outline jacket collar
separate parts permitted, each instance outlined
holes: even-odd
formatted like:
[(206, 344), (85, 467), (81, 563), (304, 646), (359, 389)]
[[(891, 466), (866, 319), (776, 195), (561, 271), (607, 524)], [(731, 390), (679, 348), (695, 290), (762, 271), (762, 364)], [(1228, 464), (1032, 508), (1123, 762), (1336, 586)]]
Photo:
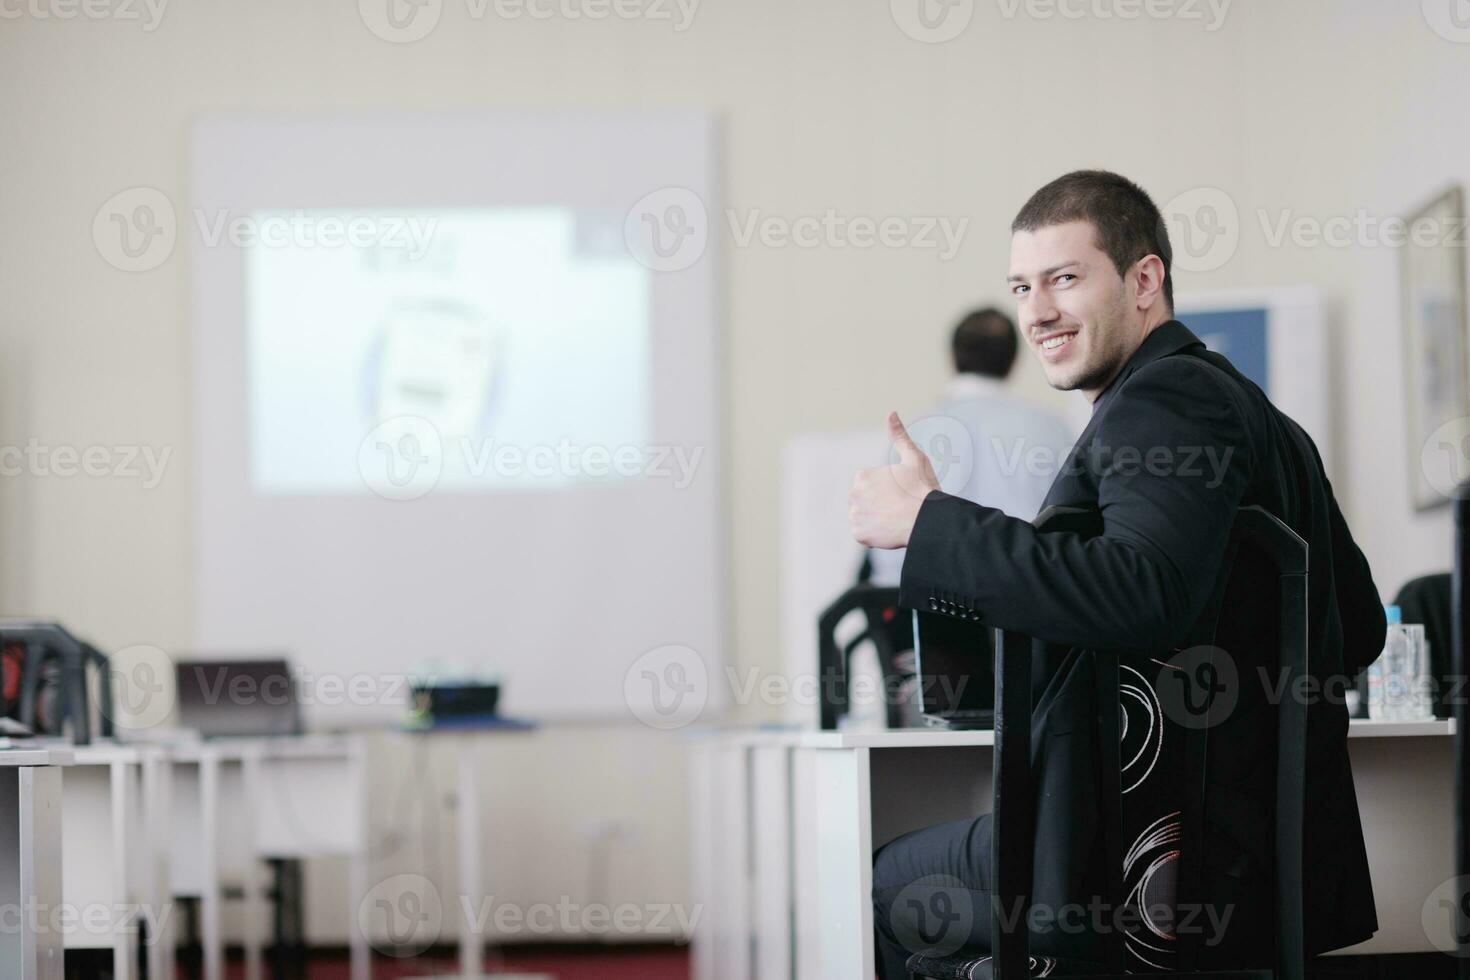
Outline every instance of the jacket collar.
[(1180, 321), (1172, 319), (1161, 324), (1148, 335), (1114, 378), (1093, 403), (1093, 416), (1106, 399), (1133, 373), (1152, 362), (1193, 346), (1205, 347), (1204, 343)]

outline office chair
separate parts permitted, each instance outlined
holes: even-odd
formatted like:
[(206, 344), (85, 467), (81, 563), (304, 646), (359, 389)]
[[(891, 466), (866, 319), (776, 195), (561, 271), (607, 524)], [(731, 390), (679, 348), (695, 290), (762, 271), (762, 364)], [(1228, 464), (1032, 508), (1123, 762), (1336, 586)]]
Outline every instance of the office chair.
[[(1044, 645), (1020, 634), (995, 630), (995, 722), (992, 837), (995, 900), (992, 910), (993, 951), (911, 956), (906, 965), (911, 977), (929, 980), (1014, 980), (1035, 976), (1087, 976), (1102, 980), (1123, 980), (1125, 936), (1110, 934), (1101, 938), (1101, 963), (1031, 955), (1027, 922), (1033, 878), (1034, 794), (1031, 766), (1032, 702), (1032, 662)], [(1282, 698), (1277, 708), (1275, 844), (1275, 969), (1199, 972), (1193, 943), (1180, 943), (1176, 972), (1157, 972), (1157, 976), (1211, 977), (1220, 980), (1303, 980), (1304, 969), (1302, 873), (1306, 716), (1304, 699)], [(1190, 633), (1188, 646), (1211, 645), (1238, 557), (1249, 548), (1279, 572), (1279, 653), (1282, 682), (1294, 685), (1307, 671), (1307, 544), (1286, 525), (1257, 506), (1239, 510), (1214, 591)], [(1102, 772), (1100, 821), (1107, 907), (1123, 908), (1123, 800), (1121, 751), (1120, 667), (1117, 653), (1090, 651), (1096, 665), (1099, 745), (1110, 750)], [(1038, 530), (1094, 534), (1100, 529), (1096, 511), (1052, 507), (1036, 519)], [(1176, 874), (1176, 908), (1200, 896), (1200, 847), (1186, 848), (1172, 866)], [(1209, 724), (1179, 733), (1186, 771), (1202, 772)], [(1181, 816), (1186, 835), (1203, 824), (1203, 780), (1191, 780)], [(1019, 928), (1005, 926), (1004, 911)]]
[(85, 641), (80, 641), (85, 663), (95, 669), (97, 681), (97, 697), (99, 705), (99, 736), (105, 739), (115, 739), (115, 719), (116, 707), (113, 699), (112, 676), (109, 657), (91, 644)]
[(1438, 689), (1432, 708), (1436, 718), (1446, 719), (1453, 715), (1449, 699), (1455, 689), (1451, 664), (1451, 573), (1445, 572), (1418, 577), (1407, 582), (1398, 592), (1392, 603), (1401, 608), (1403, 622), (1423, 624), (1429, 649), (1429, 669)]
[[(819, 646), (820, 727), (825, 730), (835, 729), (840, 719), (849, 712), (851, 696), (851, 664), (854, 651), (865, 642), (871, 642), (875, 648), (887, 691), (896, 691), (913, 669), (904, 670), (899, 658), (913, 649), (911, 617), (900, 611), (898, 603), (899, 588), (879, 587), (860, 582), (847, 590), (822, 612), (818, 620)], [(835, 633), (839, 624), (853, 610), (860, 610), (867, 620), (863, 631), (845, 644), (840, 644)], [(886, 698), (887, 725), (891, 728), (903, 727), (904, 721), (902, 698)]]
[(112, 734), (111, 680), (106, 657), (89, 644), (79, 640), (58, 623), (21, 619), (0, 621), (0, 646), (19, 646), (25, 651), (21, 671), (17, 720), (39, 734), (61, 734), (65, 720), (71, 722), (73, 743), (80, 745), (90, 744), (90, 710), (86, 674), (89, 664), (98, 667), (100, 693), (104, 697), (102, 730), (104, 737)]

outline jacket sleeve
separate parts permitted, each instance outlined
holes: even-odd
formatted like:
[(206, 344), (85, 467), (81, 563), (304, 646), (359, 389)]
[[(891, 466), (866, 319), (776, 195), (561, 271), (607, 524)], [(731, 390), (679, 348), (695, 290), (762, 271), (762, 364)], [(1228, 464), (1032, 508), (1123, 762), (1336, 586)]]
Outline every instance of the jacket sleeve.
[(1095, 481), (1103, 533), (1089, 538), (1062, 532), (1039, 534), (1030, 523), (1009, 517), (998, 510), (935, 491), (926, 496), (911, 536), (902, 575), (901, 602), (919, 610), (947, 611), (1058, 644), (1152, 651), (1172, 648), (1181, 642), (1211, 592), (1237, 508), (1249, 483), (1253, 461), (1243, 411), (1211, 367), (1190, 357), (1167, 357), (1140, 368), (1114, 393), (1090, 445), (1081, 446), (1057, 480)]

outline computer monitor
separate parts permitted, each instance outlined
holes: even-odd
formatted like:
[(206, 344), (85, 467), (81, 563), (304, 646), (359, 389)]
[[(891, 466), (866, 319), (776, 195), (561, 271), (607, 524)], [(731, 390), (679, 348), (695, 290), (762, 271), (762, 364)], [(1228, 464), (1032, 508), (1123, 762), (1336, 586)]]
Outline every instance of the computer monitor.
[(287, 659), (244, 659), (179, 660), (175, 666), (177, 699), (181, 726), (198, 731), (204, 737), (296, 735), (302, 732), (300, 707), (296, 686)]
[(993, 627), (945, 616), (914, 611), (915, 667), (920, 694), (922, 715), (926, 723), (938, 727), (961, 729), (991, 728), (994, 723), (994, 668)]

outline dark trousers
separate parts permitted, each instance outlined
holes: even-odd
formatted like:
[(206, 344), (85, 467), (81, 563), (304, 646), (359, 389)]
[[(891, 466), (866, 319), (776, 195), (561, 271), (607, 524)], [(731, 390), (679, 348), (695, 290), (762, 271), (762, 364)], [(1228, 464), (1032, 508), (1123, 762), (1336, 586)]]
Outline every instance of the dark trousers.
[[(873, 895), (878, 974), (881, 980), (907, 980), (906, 960), (913, 954), (945, 955), (961, 951), (982, 956), (990, 951), (995, 912), (991, 815), (959, 820), (908, 833), (881, 847), (874, 856)], [(1239, 871), (1211, 872), (1215, 857), (1228, 857), (1217, 848), (1205, 850), (1206, 877), (1213, 882), (1214, 901), (1185, 928), (1191, 930), (1200, 969), (1246, 969), (1270, 965), (1274, 951), (1270, 869), (1238, 879)], [(1097, 963), (1104, 962), (1100, 929), (1110, 929), (1106, 921), (1079, 914), (1030, 921), (1031, 954)], [(1081, 890), (1085, 894), (1100, 895), (1101, 867), (1095, 864)], [(1005, 928), (1022, 927), (1017, 909), (999, 908)], [(1081, 914), (1081, 900), (1065, 907)], [(1215, 923), (1228, 923), (1228, 928), (1216, 928)]]
[[(991, 814), (947, 823), (904, 834), (879, 849), (874, 856), (873, 895), (879, 978), (883, 980), (905, 980), (905, 961), (915, 952), (943, 955), (963, 950), (982, 954), (990, 950), (995, 906), (991, 846)], [(1056, 928), (1031, 934), (1032, 954), (1088, 959), (1096, 955), (1097, 938), (1080, 919), (1073, 928)], [(1011, 923), (1014, 910), (1000, 909), (1004, 922)]]

